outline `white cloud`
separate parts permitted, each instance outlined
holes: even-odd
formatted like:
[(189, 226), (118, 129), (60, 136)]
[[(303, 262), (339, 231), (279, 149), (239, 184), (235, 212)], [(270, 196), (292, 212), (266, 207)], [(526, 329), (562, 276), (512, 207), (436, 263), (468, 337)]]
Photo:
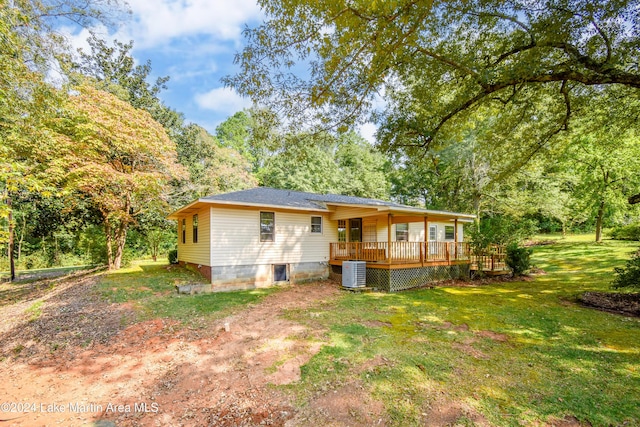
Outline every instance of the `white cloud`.
[(220, 87), (204, 93), (195, 94), (195, 101), (200, 108), (205, 109), (224, 114), (231, 115), (238, 111), (251, 106), (251, 101), (247, 98), (243, 98), (233, 89), (224, 87)]
[(372, 123), (368, 122), (359, 126), (358, 130), (361, 136), (366, 139), (366, 140), (372, 144), (376, 142), (375, 134), (377, 130), (377, 126)]
[(129, 37), (122, 40), (135, 39), (137, 46), (144, 48), (164, 45), (172, 40), (185, 37), (206, 35), (218, 40), (239, 40), (244, 23), (258, 19), (263, 15), (255, 0), (159, 0), (155, 1), (143, 0), (129, 0), (129, 5), (133, 13), (133, 25), (125, 24), (128, 28)]
[(96, 34), (100, 37), (108, 37), (108, 30), (103, 26), (97, 26), (89, 29), (85, 28), (81, 28), (79, 32), (77, 27), (63, 26), (58, 29), (59, 32), (64, 35), (67, 41), (70, 45), (74, 54), (77, 53), (78, 49), (82, 49), (86, 53), (90, 53), (91, 51), (89, 44), (87, 40), (90, 36), (90, 31)]

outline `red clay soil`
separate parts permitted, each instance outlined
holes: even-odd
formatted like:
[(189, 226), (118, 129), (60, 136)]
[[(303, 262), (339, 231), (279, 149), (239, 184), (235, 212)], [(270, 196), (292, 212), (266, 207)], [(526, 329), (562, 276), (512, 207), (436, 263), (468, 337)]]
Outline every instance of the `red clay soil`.
[[(98, 277), (89, 276), (58, 283), (47, 291), (39, 285), (20, 285), (18, 302), (13, 293), (0, 306), (0, 425), (5, 426), (189, 426), (382, 426), (390, 424), (383, 403), (373, 398), (360, 379), (363, 373), (390, 366), (394, 363), (381, 355), (352, 368), (350, 375), (334, 383), (318, 384), (303, 406), (281, 386), (300, 380), (300, 368), (318, 352), (327, 332), (312, 321), (303, 325), (286, 319), (283, 313), (289, 309), (301, 309), (330, 302), (341, 295), (337, 285), (327, 282), (285, 288), (238, 312), (232, 317), (212, 322), (201, 328), (188, 328), (174, 321), (159, 319), (131, 324), (135, 314), (128, 304), (109, 304), (97, 297), (93, 290)], [(423, 414), (424, 426), (454, 425), (463, 416), (479, 426), (491, 426), (485, 418), (463, 402), (451, 401), (443, 397), (430, 403)], [(481, 359), (488, 356), (473, 349), (472, 340), (457, 349)], [(477, 337), (504, 340), (508, 337), (489, 331), (479, 331)], [(575, 419), (567, 418), (554, 425), (579, 426)], [(444, 328), (467, 330), (467, 325), (454, 325), (447, 322)], [(371, 322), (369, 327), (388, 327), (385, 322)]]
[[(280, 315), (288, 308), (300, 308), (338, 296), (337, 286), (327, 283), (291, 287), (275, 294), (229, 318), (221, 320), (204, 329), (186, 329), (175, 322), (159, 319), (135, 324), (121, 331), (118, 326), (132, 313), (126, 305), (108, 304), (97, 301), (90, 291), (96, 279), (91, 277), (58, 288), (42, 300), (42, 314), (34, 320), (29, 309), (34, 299), (0, 307), (0, 355), (0, 381), (3, 385), (2, 402), (15, 402), (10, 408), (2, 408), (0, 419), (3, 426), (66, 425), (83, 425), (98, 421), (100, 426), (182, 426), (283, 425), (295, 415), (289, 396), (272, 386), (297, 381), (300, 377), (300, 369), (319, 349), (318, 341), (303, 339), (321, 333), (285, 319)], [(229, 333), (224, 330), (225, 323), (229, 323)]]

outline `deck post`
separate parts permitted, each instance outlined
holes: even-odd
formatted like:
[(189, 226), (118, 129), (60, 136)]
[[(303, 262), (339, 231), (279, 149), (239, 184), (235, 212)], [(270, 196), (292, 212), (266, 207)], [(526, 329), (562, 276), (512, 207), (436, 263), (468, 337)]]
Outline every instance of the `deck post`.
[(392, 218), (392, 214), (388, 213), (388, 226), (387, 253), (387, 264), (391, 264), (392, 257), (391, 252), (391, 236)]
[(457, 247), (458, 239), (458, 220), (457, 217), (454, 221), (454, 259), (457, 260), (458, 258), (458, 245)]
[(428, 220), (428, 216), (424, 215), (424, 240), (425, 254), (424, 259), (428, 261), (429, 251), (429, 234), (428, 236), (429, 231)]

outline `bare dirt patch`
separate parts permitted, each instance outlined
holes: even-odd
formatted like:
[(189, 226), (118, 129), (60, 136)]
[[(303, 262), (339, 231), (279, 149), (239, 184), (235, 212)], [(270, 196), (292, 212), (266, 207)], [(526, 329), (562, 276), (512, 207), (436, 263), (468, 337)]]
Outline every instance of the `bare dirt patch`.
[(488, 330), (483, 330), (476, 332), (476, 335), (484, 338), (488, 338), (491, 339), (495, 341), (504, 342), (506, 342), (510, 339), (507, 335)]
[[(337, 286), (327, 282), (286, 288), (238, 312), (232, 317), (209, 323), (205, 328), (188, 328), (174, 321), (159, 319), (137, 323), (123, 329), (124, 321), (134, 314), (126, 304), (109, 304), (99, 300), (92, 291), (97, 278), (87, 277), (60, 286), (42, 298), (37, 319), (28, 309), (34, 305), (33, 300), (0, 306), (0, 347), (3, 359), (0, 363), (0, 381), (3, 385), (3, 400), (37, 404), (16, 414), (3, 413), (0, 419), (17, 418), (7, 422), (6, 426), (57, 425), (80, 425), (100, 421), (100, 425), (139, 426), (171, 425), (180, 426), (285, 425), (305, 425), (290, 397), (275, 385), (292, 383), (300, 379), (300, 368), (320, 349), (319, 338), (323, 331), (314, 326), (303, 326), (282, 317), (285, 310), (302, 308), (335, 298), (339, 293)], [(347, 411), (348, 425), (368, 425), (381, 410), (374, 401), (370, 408), (363, 409), (362, 402), (368, 399), (366, 392), (356, 384), (334, 389), (332, 394), (316, 400), (317, 411), (310, 414), (329, 412), (340, 423), (343, 409)], [(335, 395), (345, 396), (359, 391), (352, 401), (359, 412), (354, 417)]]
[(491, 425), (480, 413), (466, 403), (447, 400), (443, 398), (432, 402), (429, 408), (423, 414), (423, 426), (428, 427), (455, 426), (460, 425), (467, 425), (471, 424), (480, 427), (487, 427)]
[(364, 321), (362, 324), (365, 326), (373, 328), (388, 327), (393, 327), (393, 323), (376, 320), (372, 320), (370, 321)]
[(288, 427), (297, 426), (383, 426), (387, 424), (384, 404), (380, 401), (373, 399), (363, 385), (358, 381), (351, 381), (335, 389), (329, 389), (311, 399), (310, 404), (284, 425)]

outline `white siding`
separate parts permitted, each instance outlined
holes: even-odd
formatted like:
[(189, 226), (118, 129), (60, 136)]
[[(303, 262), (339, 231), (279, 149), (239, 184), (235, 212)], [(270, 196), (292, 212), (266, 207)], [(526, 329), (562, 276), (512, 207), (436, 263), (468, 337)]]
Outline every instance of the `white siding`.
[[(421, 223), (409, 223), (409, 241), (424, 241), (424, 223), (420, 222)], [(455, 224), (452, 222), (429, 222), (428, 225), (430, 227), (435, 225), (437, 232), (437, 241), (445, 241), (445, 226), (452, 226)], [(463, 241), (463, 227), (464, 227), (462, 223), (458, 223), (458, 241)], [(395, 240), (395, 235), (394, 233), (393, 239)], [(394, 229), (395, 234), (395, 228)]]
[[(197, 212), (198, 216), (198, 242), (193, 244), (193, 215), (181, 216), (178, 220), (178, 260), (203, 265), (210, 265), (210, 208), (206, 207), (201, 209)], [(183, 217), (186, 221), (186, 242), (182, 244), (182, 225)]]
[[(275, 212), (275, 242), (260, 242), (260, 210), (220, 208), (212, 208), (212, 237), (211, 266), (231, 266), (263, 264), (312, 262), (324, 262), (329, 260), (329, 242), (337, 242), (337, 221), (330, 221), (327, 214), (311, 213), (296, 213), (263, 209), (262, 211)], [(321, 234), (311, 233), (311, 216), (323, 216), (323, 229)]]

